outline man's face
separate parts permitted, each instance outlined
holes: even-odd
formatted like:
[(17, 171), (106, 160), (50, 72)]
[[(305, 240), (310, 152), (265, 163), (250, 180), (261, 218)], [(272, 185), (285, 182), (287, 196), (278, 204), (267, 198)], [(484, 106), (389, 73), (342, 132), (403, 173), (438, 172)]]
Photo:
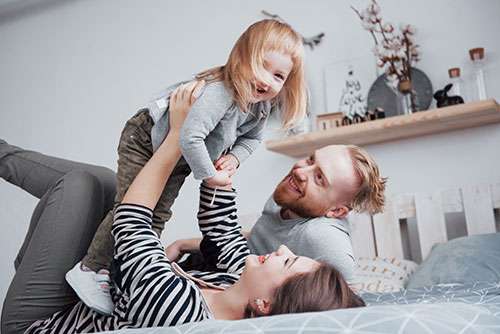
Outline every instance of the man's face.
[[(332, 145), (317, 150), (308, 158), (298, 161), (287, 176), (278, 184), (273, 196), (276, 203), (285, 209), (289, 209), (301, 217), (315, 217), (326, 216), (340, 218), (345, 216), (348, 204), (354, 195), (358, 187), (358, 180), (349, 154), (344, 145)], [(344, 207), (339, 211), (334, 210)]]

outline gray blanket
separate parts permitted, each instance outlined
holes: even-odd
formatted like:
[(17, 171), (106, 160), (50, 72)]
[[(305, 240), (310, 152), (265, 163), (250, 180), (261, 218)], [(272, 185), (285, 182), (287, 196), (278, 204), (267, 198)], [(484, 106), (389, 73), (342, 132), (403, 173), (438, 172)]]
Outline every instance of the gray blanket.
[(453, 284), (437, 285), (391, 293), (366, 293), (362, 295), (369, 306), (361, 308), (299, 314), (293, 314), (233, 321), (210, 320), (198, 323), (188, 324), (179, 327), (163, 328), (131, 329), (111, 332), (107, 333), (140, 334), (151, 333), (162, 334), (185, 333), (229, 333), (233, 334), (254, 333), (365, 333), (440, 333), (500, 333), (500, 282), (478, 282), (469, 284)]

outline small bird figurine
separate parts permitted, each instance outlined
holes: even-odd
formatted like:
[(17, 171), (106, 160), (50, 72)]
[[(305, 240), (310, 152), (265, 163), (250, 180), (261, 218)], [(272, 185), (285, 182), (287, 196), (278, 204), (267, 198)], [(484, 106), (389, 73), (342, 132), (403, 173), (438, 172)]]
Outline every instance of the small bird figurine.
[[(308, 46), (313, 50), (315, 46), (319, 45), (325, 35), (326, 34), (322, 32), (318, 34), (310, 37), (304, 37), (301, 33), (303, 44)], [(262, 10), (262, 14), (266, 16), (284, 23), (288, 23), (278, 15), (276, 14), (272, 14), (266, 11), (267, 10)]]

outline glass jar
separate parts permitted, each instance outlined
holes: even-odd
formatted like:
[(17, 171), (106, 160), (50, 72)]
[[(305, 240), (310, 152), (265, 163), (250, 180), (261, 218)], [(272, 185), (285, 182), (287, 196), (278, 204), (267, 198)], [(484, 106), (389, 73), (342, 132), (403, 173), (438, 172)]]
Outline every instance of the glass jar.
[(475, 84), (475, 89), (474, 100), (483, 100), (487, 99), (486, 84), (485, 85), (484, 65), (485, 67), (484, 58), (484, 48), (474, 48), (469, 50), (470, 58), (473, 64), (473, 68), (474, 74), (473, 76)]
[(459, 96), (466, 100), (465, 96), (463, 80), (461, 78), (461, 73), (460, 68), (456, 67), (454, 68), (450, 68), (448, 71), (450, 82), (452, 85), (451, 89), (448, 94), (450, 96)]

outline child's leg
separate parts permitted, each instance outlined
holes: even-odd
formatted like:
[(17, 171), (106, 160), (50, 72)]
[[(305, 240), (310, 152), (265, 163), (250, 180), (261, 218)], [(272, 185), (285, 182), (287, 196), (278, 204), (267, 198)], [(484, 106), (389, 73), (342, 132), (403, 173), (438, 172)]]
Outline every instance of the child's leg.
[[(128, 188), (136, 176), (153, 154), (151, 139), (151, 130), (153, 125), (153, 121), (149, 114), (149, 110), (145, 109), (139, 112), (127, 122), (122, 132), (118, 148), (117, 192), (115, 199), (115, 205), (120, 203)], [(82, 263), (89, 268), (96, 272), (101, 269), (105, 269), (109, 268), (112, 258), (114, 249), (114, 241), (111, 234), (111, 230), (113, 221), (113, 214), (111, 211), (101, 223), (87, 252), (87, 255), (82, 259)]]

